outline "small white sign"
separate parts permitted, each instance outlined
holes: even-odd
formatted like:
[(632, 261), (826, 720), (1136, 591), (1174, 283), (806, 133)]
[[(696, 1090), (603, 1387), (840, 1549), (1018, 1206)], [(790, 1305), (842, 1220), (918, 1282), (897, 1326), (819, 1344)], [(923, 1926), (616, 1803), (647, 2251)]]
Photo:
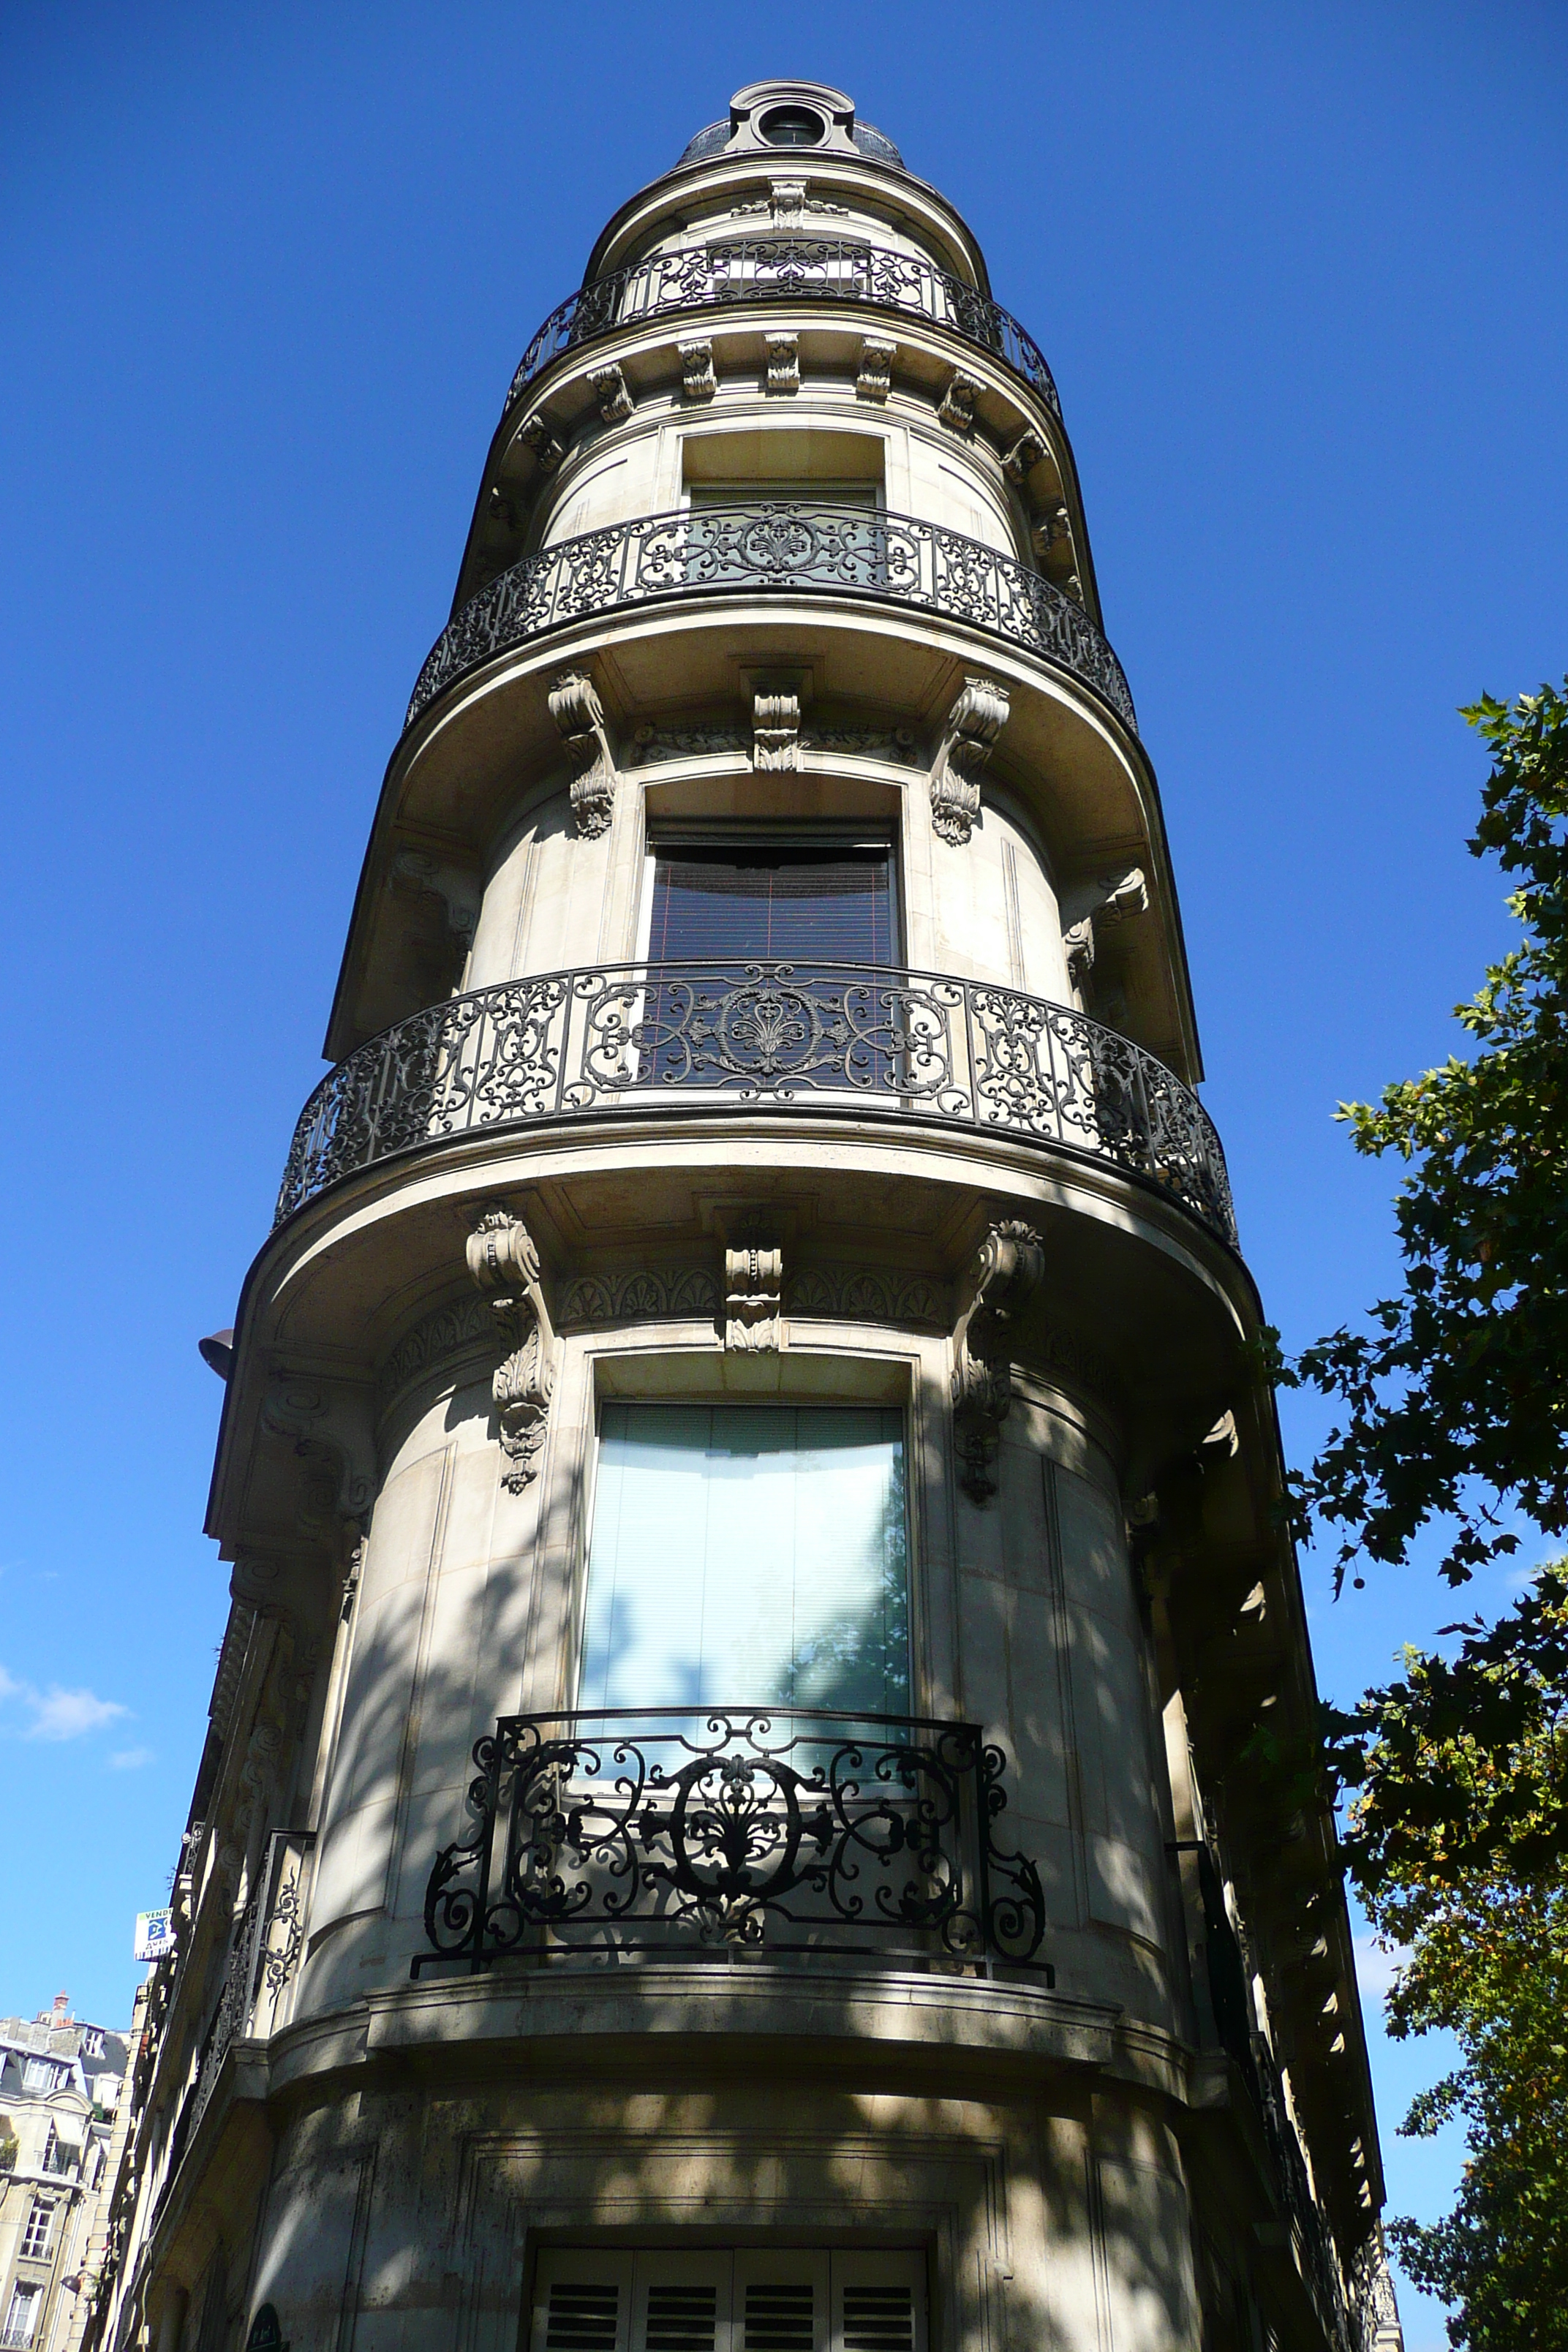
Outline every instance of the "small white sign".
[(133, 1958), (139, 1962), (154, 1962), (173, 1954), (176, 1948), (172, 1911), (168, 1908), (137, 1914), (134, 1937)]

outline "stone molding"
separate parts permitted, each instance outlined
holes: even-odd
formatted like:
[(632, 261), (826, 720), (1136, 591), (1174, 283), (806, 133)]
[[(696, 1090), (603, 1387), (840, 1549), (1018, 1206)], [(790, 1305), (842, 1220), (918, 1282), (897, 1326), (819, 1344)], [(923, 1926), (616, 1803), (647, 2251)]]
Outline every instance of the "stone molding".
[(377, 1410), (384, 1413), (421, 1375), (459, 1357), (487, 1349), (493, 1340), (494, 1319), (486, 1298), (479, 1296), (458, 1299), (430, 1312), (404, 1334), (384, 1363), (377, 1382)]
[(824, 1266), (805, 1269), (790, 1276), (784, 1293), (791, 1317), (844, 1321), (865, 1320), (895, 1325), (923, 1323), (945, 1329), (951, 1325), (951, 1301), (946, 1285), (899, 1270), (870, 1270), (850, 1267)]
[(705, 1266), (601, 1275), (579, 1275), (566, 1283), (561, 1296), (561, 1319), (563, 1326), (589, 1326), (619, 1321), (672, 1319), (716, 1320), (721, 1298), (716, 1278)]

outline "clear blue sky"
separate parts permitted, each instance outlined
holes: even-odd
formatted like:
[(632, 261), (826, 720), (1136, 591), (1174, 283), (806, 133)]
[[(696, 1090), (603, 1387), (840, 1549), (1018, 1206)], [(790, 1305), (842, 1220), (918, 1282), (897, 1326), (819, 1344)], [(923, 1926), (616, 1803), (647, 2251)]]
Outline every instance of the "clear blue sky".
[[(1248, 1255), (1290, 1342), (1352, 1314), (1389, 1276), (1388, 1173), (1353, 1160), (1331, 1108), (1448, 1050), (1447, 1009), (1510, 937), (1498, 877), (1462, 851), (1484, 765), (1452, 712), (1483, 688), (1503, 695), (1568, 668), (1563, 13), (1552, 5), (1134, 0), (991, 6), (513, 5), (21, 6), (0, 15), (0, 483), (11, 1147), (3, 1166), (5, 1511), (0, 1558), (0, 1853), (6, 1913), (0, 2007), (38, 2008), (62, 1985), (105, 2023), (129, 2016), (131, 1914), (163, 1895), (199, 1748), (226, 1580), (200, 1529), (220, 1393), (194, 1341), (230, 1318), (316, 1059), (370, 812), (412, 679), (445, 614), (482, 457), (522, 343), (574, 282), (601, 220), (751, 78), (788, 71), (837, 82), (963, 210), (985, 243), (997, 291), (1047, 349), (1079, 461), (1105, 608), (1163, 785), (1215, 1114), (1230, 1151)], [(1451, 1612), (1429, 1578), (1385, 1579), (1334, 1608), (1309, 1561), (1321, 1681), (1344, 1700)], [(1379, 2056), (1394, 2204), (1432, 2209), (1455, 2160), (1397, 2140), (1392, 2127), (1436, 2053)], [(1412, 2323), (1412, 2352), (1441, 2341), (1431, 2315)]]

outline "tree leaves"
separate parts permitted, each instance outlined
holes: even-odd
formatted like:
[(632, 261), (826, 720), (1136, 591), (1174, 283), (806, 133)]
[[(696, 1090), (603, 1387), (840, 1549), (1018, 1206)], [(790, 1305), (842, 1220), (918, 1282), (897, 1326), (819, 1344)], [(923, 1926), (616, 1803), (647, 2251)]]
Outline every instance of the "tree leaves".
[(1476, 999), (1455, 1009), (1477, 1050), (1385, 1089), (1379, 1106), (1342, 1104), (1356, 1150), (1373, 1158), (1394, 1152), (1412, 1168), (1394, 1202), (1405, 1287), (1370, 1310), (1370, 1329), (1334, 1331), (1281, 1370), (1287, 1383), (1314, 1387), (1346, 1408), (1310, 1471), (1292, 1481), (1296, 1511), (1343, 1530), (1336, 1581), (1358, 1557), (1403, 1565), (1416, 1531), (1436, 1518), (1453, 1527), (1440, 1571), (1456, 1586), (1519, 1544), (1499, 1508), (1510, 1504), (1552, 1538), (1568, 1534), (1568, 699), (1546, 685), (1508, 708), (1487, 697), (1463, 714), (1492, 747), (1495, 763), (1470, 850), (1524, 877), (1506, 903), (1526, 931), (1525, 942), (1490, 968)]

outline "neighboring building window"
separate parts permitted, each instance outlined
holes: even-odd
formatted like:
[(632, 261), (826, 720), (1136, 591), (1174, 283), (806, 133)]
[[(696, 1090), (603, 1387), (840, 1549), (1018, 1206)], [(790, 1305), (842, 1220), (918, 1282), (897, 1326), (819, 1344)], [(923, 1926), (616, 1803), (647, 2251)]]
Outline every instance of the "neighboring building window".
[(859, 2253), (748, 2248), (687, 2253), (556, 2250), (541, 2254), (535, 2283), (531, 2352), (924, 2352), (926, 2338), (925, 2263), (919, 2252)]
[(52, 2229), (55, 2208), (53, 2202), (46, 2199), (35, 2199), (28, 2214), (22, 2241), (21, 2254), (28, 2260), (42, 2260), (47, 2257)]
[(603, 1412), (579, 1704), (584, 1708), (626, 1706), (782, 1706), (903, 1715), (910, 1705), (908, 1552), (902, 1414), (878, 1407), (607, 1404)]
[(58, 2087), (62, 2077), (62, 2070), (46, 2060), (29, 2057), (25, 2063), (23, 2079), (25, 2091), (33, 2092), (49, 2092)]
[(649, 958), (654, 962), (752, 959), (888, 964), (894, 957), (890, 847), (763, 844), (664, 846), (656, 853)]
[(3, 2343), (9, 2348), (32, 2345), (40, 2312), (43, 2290), (38, 2285), (18, 2284), (14, 2289), (6, 2317)]

